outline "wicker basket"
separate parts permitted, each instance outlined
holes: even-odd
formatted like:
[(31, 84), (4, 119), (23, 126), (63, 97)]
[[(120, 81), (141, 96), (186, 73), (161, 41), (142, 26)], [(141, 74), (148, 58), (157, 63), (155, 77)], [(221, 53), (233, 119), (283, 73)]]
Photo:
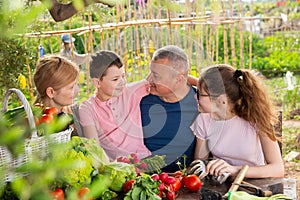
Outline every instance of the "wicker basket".
[(4, 181), (5, 183), (13, 180), (16, 176), (22, 176), (25, 174), (16, 174), (14, 169), (28, 162), (33, 154), (38, 154), (41, 159), (45, 158), (48, 154), (48, 146), (49, 142), (54, 143), (62, 143), (66, 142), (70, 140), (73, 128), (71, 127), (63, 131), (46, 136), (39, 137), (37, 134), (37, 131), (33, 114), (31, 107), (23, 93), (17, 89), (13, 88), (9, 89), (4, 98), (3, 107), (3, 113), (7, 111), (8, 103), (9, 96), (14, 93), (18, 96), (24, 106), (25, 111), (28, 118), (28, 121), (31, 132), (31, 138), (25, 139), (24, 146), (24, 152), (17, 157), (13, 157), (9, 150), (4, 146), (0, 146), (0, 171), (4, 172)]

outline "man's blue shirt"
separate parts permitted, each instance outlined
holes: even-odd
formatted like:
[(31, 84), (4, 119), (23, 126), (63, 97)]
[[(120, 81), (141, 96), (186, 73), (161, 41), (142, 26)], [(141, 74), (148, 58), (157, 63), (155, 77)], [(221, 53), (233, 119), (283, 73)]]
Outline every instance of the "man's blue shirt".
[(176, 161), (179, 161), (183, 164), (183, 155), (187, 155), (186, 162), (186, 166), (190, 165), (194, 158), (195, 143), (195, 137), (191, 131), (190, 126), (196, 117), (198, 113), (197, 103), (194, 97), (195, 93), (195, 88), (191, 87), (188, 95), (178, 102), (174, 103), (163, 102), (159, 97), (151, 94), (144, 97), (140, 104), (144, 138), (144, 142), (147, 147), (152, 153), (154, 155), (166, 155), (166, 160), (167, 166), (162, 170), (168, 172), (174, 172), (179, 169)]

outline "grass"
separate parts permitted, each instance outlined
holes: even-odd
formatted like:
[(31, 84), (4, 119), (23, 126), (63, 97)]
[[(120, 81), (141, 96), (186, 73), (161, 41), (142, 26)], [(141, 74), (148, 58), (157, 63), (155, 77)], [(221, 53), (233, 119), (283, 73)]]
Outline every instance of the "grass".
[[(295, 110), (300, 108), (300, 76), (298, 75), (299, 76), (294, 76), (294, 83), (295, 87), (292, 91), (287, 89), (286, 81), (284, 77), (281, 77), (269, 79), (265, 79), (264, 82), (267, 87), (270, 97), (278, 108), (279, 109), (283, 111), (283, 119), (290, 119), (290, 115), (291, 111)], [(300, 117), (295, 117), (298, 118)]]
[[(271, 98), (279, 109), (283, 111), (283, 120), (287, 120), (290, 119), (292, 111), (300, 108), (300, 86), (299, 88), (300, 79), (299, 75), (294, 77), (295, 87), (293, 90), (288, 90), (285, 79), (281, 77), (277, 78), (267, 79), (264, 81), (268, 89)], [(299, 144), (300, 132), (299, 127), (295, 127), (283, 126), (282, 129), (283, 154), (283, 157), (289, 153), (289, 152), (294, 151), (299, 152), (300, 150)], [(300, 115), (294, 116), (294, 120), (300, 120)], [(300, 160), (295, 160), (295, 162), (300, 162)]]
[[(294, 151), (299, 152), (300, 150), (299, 144), (297, 141), (299, 138), (300, 133), (299, 131), (299, 127), (288, 127), (284, 126), (282, 132), (283, 130), (283, 157), (289, 153), (289, 152)], [(297, 161), (300, 162), (300, 160)]]

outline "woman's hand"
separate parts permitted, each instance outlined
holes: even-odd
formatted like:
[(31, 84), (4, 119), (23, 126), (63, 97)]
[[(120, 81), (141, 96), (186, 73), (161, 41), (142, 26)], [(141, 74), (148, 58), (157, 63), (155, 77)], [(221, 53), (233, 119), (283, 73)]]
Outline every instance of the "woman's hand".
[(242, 168), (239, 166), (233, 166), (229, 164), (225, 161), (221, 159), (217, 159), (209, 161), (206, 167), (206, 171), (211, 175), (215, 176), (219, 176), (226, 172), (231, 174), (231, 176), (236, 176), (239, 171)]

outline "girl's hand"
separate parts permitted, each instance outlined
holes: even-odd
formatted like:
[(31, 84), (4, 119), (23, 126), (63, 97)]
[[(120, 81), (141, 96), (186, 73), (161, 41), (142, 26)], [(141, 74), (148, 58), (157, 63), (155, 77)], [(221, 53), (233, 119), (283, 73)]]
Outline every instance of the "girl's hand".
[(226, 172), (231, 174), (231, 176), (236, 176), (239, 171), (241, 167), (239, 166), (233, 166), (229, 164), (225, 161), (221, 159), (217, 159), (209, 161), (206, 167), (206, 171), (211, 175), (215, 176), (219, 176)]

